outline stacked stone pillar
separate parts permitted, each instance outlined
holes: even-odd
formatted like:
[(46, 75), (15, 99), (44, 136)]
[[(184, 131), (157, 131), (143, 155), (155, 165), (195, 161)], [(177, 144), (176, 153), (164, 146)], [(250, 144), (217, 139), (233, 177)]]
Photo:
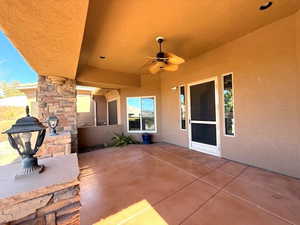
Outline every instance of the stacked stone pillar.
[(37, 92), (38, 112), (38, 116), (41, 122), (45, 122), (49, 116), (54, 115), (59, 118), (59, 123), (57, 131), (63, 133), (70, 132), (71, 136), (71, 144), (72, 152), (77, 152), (77, 124), (76, 101), (76, 84), (74, 80), (52, 76), (39, 76)]

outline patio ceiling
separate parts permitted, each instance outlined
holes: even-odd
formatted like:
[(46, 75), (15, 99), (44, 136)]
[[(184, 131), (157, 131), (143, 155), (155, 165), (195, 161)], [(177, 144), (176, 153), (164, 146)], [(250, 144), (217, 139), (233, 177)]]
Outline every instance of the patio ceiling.
[(67, 0), (59, 1), (47, 0), (43, 1), (37, 0), (22, 1), (18, 0), (1, 0), (0, 15), (0, 30), (2, 30), (37, 73), (41, 75), (47, 75), (60, 76), (75, 79), (80, 52), (88, 6), (88, 0)]
[[(179, 0), (165, 1), (153, 0), (149, 1), (133, 0), (126, 1), (110, 0), (76, 0), (53, 1), (49, 0), (43, 1), (33, 0), (24, 2), (17, 0), (2, 0), (0, 11), (0, 27), (6, 34), (33, 68), (41, 75), (55, 75), (75, 79), (76, 74), (79, 82), (98, 84), (111, 83), (104, 78), (111, 74), (120, 77), (126, 77), (128, 84), (124, 82), (115, 85), (126, 86), (137, 86), (139, 82), (139, 74), (147, 56), (154, 56), (157, 50), (154, 38), (159, 35), (166, 37), (165, 49), (171, 51), (188, 60), (220, 45), (235, 39), (263, 26), (290, 15), (300, 9), (300, 0), (273, 0), (273, 6), (265, 11), (260, 11), (258, 7), (267, 1), (261, 0), (242, 1), (230, 0), (215, 1), (209, 0), (202, 1), (196, 0), (183, 1)], [(95, 77), (105, 77), (99, 81)], [(107, 56), (104, 60), (98, 56)]]
[[(163, 36), (166, 38), (165, 47), (167, 50), (173, 52), (186, 59), (190, 59), (206, 51), (244, 35), (258, 28), (296, 12), (300, 7), (300, 0), (273, 0), (273, 6), (265, 11), (260, 11), (258, 8), (268, 0), (253, 0), (249, 1), (229, 0), (216, 1), (210, 0), (201, 1), (197, 0), (190, 0), (186, 1), (178, 0), (167, 1), (153, 0), (149, 1), (133, 0), (126, 1), (126, 5), (123, 1), (114, 0), (108, 1), (104, 0), (90, 1), (90, 3), (84, 39), (80, 61), (83, 64), (88, 64), (95, 67), (129, 73), (136, 73), (140, 72), (139, 68), (145, 63), (145, 56), (155, 56), (158, 49), (154, 40), (158, 36)], [(99, 56), (107, 56), (106, 60), (99, 59)]]

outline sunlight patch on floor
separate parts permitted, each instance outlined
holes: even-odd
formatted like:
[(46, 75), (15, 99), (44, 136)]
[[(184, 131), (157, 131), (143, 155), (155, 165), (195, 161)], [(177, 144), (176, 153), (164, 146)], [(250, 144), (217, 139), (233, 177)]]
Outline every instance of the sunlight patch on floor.
[(168, 225), (165, 221), (151, 205), (147, 200), (143, 200), (141, 201), (133, 204), (127, 208), (122, 210), (119, 212), (106, 218), (107, 219), (103, 219), (93, 225), (154, 225), (152, 224), (159, 225)]

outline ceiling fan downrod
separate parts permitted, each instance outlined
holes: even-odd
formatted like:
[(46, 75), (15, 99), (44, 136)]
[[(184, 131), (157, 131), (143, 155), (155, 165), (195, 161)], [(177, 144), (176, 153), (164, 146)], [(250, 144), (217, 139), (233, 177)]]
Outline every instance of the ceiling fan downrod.
[(156, 38), (156, 41), (159, 45), (159, 53), (157, 53), (157, 60), (163, 62), (164, 62), (166, 57), (165, 56), (164, 52), (162, 52), (162, 44), (165, 39), (163, 39), (165, 38), (160, 36)]

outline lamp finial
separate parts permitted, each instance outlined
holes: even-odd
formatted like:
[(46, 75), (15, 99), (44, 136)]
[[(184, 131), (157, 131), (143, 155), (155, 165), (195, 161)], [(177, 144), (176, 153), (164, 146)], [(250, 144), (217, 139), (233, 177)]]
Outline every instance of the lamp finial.
[(29, 114), (29, 106), (27, 104), (26, 109), (26, 113), (27, 117), (31, 116)]

